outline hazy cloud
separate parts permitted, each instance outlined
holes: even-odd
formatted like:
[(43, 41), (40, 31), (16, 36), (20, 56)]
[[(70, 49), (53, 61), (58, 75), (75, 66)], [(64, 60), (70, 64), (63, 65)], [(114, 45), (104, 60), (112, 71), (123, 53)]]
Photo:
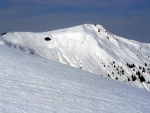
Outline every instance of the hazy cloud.
[[(118, 35), (130, 38), (141, 41), (141, 40), (150, 41), (149, 34), (150, 36), (150, 1), (148, 0), (85, 0), (48, 0), (1, 0), (0, 3), (0, 32), (11, 31), (47, 31), (62, 28), (68, 27), (81, 24), (90, 23), (97, 23), (102, 25), (106, 28), (111, 32)], [(141, 39), (142, 35), (145, 39), (143, 38)]]
[(93, 6), (119, 6), (117, 5), (123, 6), (128, 4), (128, 5), (137, 3), (141, 3), (144, 4), (144, 2), (148, 2), (148, 0), (85, 0), (87, 1), (83, 0), (2, 0), (1, 2), (11, 3), (20, 4), (28, 3), (29, 4), (39, 4), (43, 5), (41, 4), (48, 5), (65, 5), (63, 6), (69, 5), (84, 6), (86, 5), (91, 6), (95, 5)]

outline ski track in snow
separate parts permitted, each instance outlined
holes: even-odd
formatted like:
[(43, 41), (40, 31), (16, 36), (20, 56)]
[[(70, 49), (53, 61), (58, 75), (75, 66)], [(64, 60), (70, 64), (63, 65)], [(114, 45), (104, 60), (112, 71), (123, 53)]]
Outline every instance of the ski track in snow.
[(64, 113), (130, 113), (150, 113), (150, 100), (149, 96), (150, 94), (148, 91), (144, 90), (114, 81), (110, 79), (99, 76), (65, 65), (54, 62), (38, 56), (26, 54), (0, 45), (0, 54), (1, 52), (0, 59), (0, 112), (3, 113)]

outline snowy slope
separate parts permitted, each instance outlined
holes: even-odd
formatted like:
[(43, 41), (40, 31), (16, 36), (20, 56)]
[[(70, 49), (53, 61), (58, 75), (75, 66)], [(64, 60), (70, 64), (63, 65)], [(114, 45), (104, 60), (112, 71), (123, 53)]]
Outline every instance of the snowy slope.
[(100, 25), (85, 24), (83, 25), (77, 26), (65, 29), (41, 33), (23, 32), (13, 32), (7, 33), (2, 35), (1, 42), (2, 45), (7, 45), (11, 47), (17, 48), (19, 50), (32, 54), (39, 55), (54, 61), (59, 62), (91, 72), (97, 74), (104, 76), (107, 76), (113, 79), (121, 81), (138, 86), (139, 87), (144, 88), (148, 90), (150, 89), (150, 44), (142, 43), (135, 41), (130, 40), (116, 36), (112, 34), (107, 31)]
[(32, 55), (28, 54), (0, 45), (0, 113), (149, 113), (150, 111), (150, 97), (149, 99), (150, 92), (143, 89), (136, 88), (129, 85), (114, 81), (110, 79), (99, 76), (65, 65), (48, 60), (39, 56)]

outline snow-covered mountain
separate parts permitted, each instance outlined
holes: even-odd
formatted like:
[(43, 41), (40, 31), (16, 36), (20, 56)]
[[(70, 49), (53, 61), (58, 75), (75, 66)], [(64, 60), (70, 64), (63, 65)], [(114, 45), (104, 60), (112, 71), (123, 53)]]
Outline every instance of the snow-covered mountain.
[(70, 66), (48, 60), (45, 58), (39, 56), (27, 54), (5, 46), (0, 45), (0, 113), (150, 113), (150, 97), (149, 99), (150, 92), (130, 85), (92, 74)]
[(150, 44), (142, 43), (135, 41), (126, 39), (112, 34), (99, 25), (85, 24), (82, 25), (64, 29), (47, 32), (36, 33), (28, 32), (11, 32), (2, 34), (0, 43), (3, 45), (7, 45), (15, 48), (24, 52), (44, 57), (54, 61), (59, 62), (93, 73), (103, 76), (107, 76), (113, 79), (121, 81), (138, 86), (139, 87), (144, 88), (148, 90), (150, 89)]

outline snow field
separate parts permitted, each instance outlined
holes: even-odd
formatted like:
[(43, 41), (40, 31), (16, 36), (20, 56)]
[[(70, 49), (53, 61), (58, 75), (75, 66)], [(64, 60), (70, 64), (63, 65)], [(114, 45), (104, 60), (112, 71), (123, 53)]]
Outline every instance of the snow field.
[(121, 113), (130, 113), (128, 112), (137, 113), (149, 113), (150, 111), (149, 104), (150, 106), (150, 101), (149, 97), (150, 93), (148, 91), (141, 89), (106, 78), (92, 74), (88, 72), (83, 71), (80, 69), (75, 68), (45, 59), (45, 58), (38, 56), (24, 53), (8, 47), (0, 45), (0, 54), (1, 52), (0, 59), (0, 113), (42, 113), (40, 112), (48, 113), (86, 113)]

